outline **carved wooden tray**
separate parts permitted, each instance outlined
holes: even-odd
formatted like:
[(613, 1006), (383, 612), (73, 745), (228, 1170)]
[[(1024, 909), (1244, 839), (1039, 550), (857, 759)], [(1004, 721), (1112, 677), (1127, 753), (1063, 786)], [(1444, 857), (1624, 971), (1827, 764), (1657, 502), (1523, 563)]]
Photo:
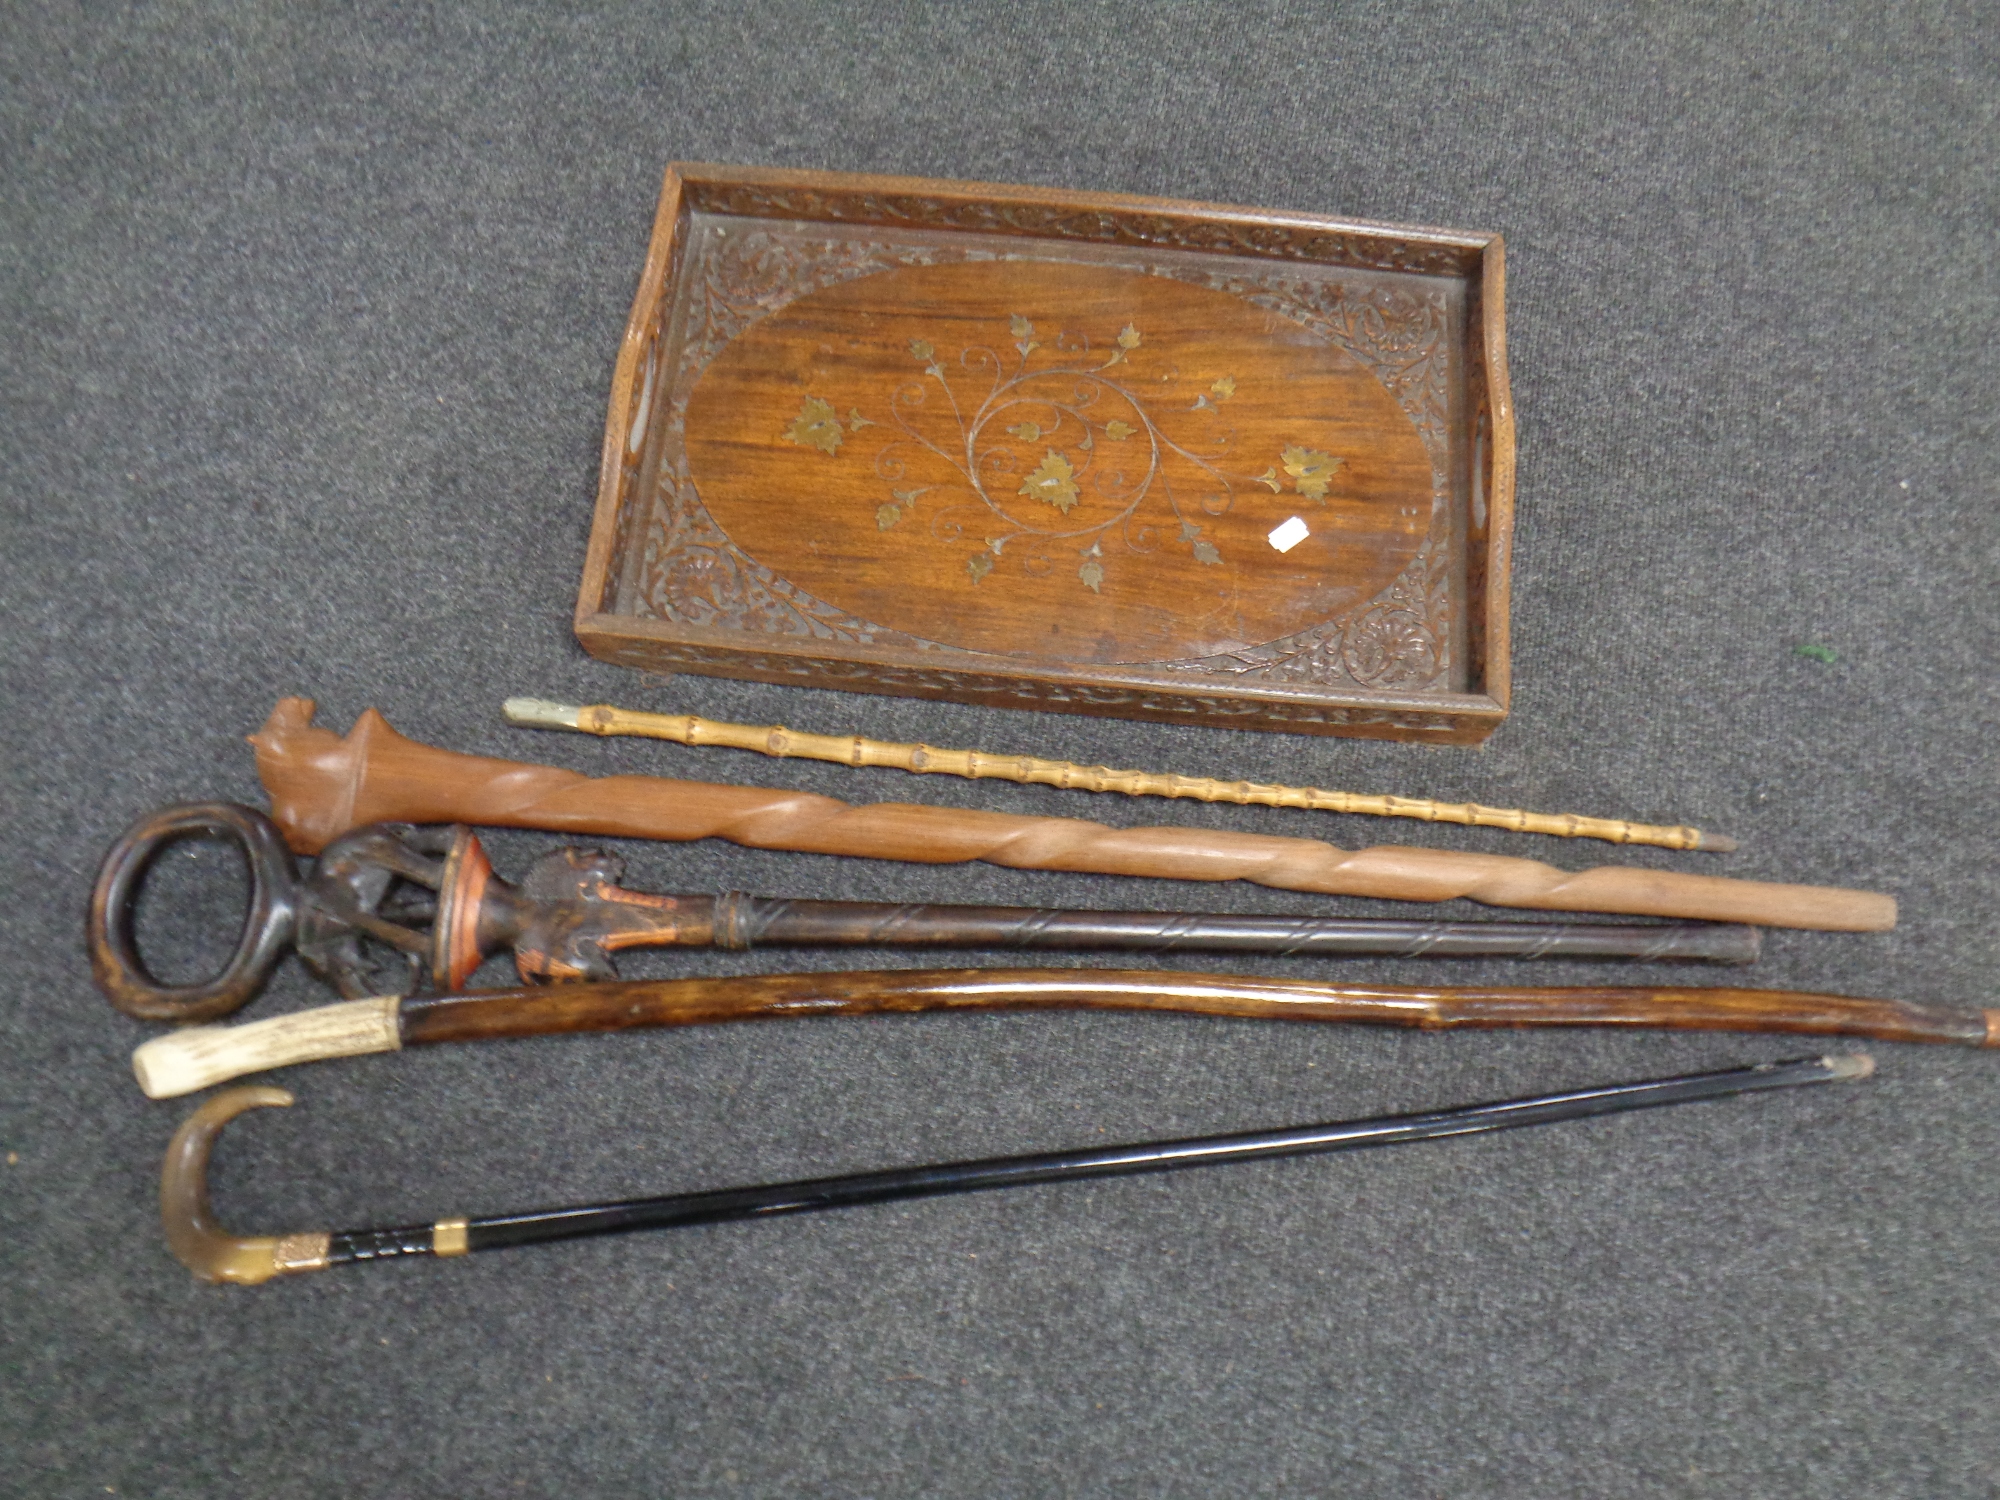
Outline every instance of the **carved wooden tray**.
[(593, 655), (637, 667), (1121, 717), (1448, 742), (1483, 740), (1506, 714), (1513, 433), (1504, 351), (1500, 238), (1151, 199), (987, 185), (678, 164), (668, 171), (647, 263), (613, 381), (602, 478), (575, 629)]

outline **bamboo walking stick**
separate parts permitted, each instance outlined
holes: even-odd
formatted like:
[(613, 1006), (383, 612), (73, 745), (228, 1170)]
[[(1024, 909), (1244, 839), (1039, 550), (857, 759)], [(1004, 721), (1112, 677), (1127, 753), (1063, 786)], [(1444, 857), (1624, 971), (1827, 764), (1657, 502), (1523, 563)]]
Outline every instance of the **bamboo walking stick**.
[(1382, 1025), (1431, 1030), (1585, 1026), (1863, 1037), (1878, 1040), (2000, 1048), (2000, 1008), (1981, 1012), (1878, 999), (1729, 987), (1422, 987), (1334, 984), (1214, 974), (1076, 969), (855, 972), (596, 982), (436, 996), (354, 1000), (239, 1025), (190, 1027), (146, 1041), (132, 1054), (135, 1077), (149, 1098), (175, 1097), (257, 1072), (308, 1062), (385, 1053), (422, 1045), (746, 1021), (936, 1011), (1091, 1010), (1182, 1013), (1248, 1019)]
[(226, 1123), (253, 1108), (291, 1106), (294, 1096), (276, 1088), (240, 1088), (208, 1100), (183, 1123), (168, 1146), (161, 1172), (161, 1222), (172, 1251), (199, 1279), (254, 1286), (277, 1276), (410, 1256), (456, 1257), (474, 1252), (642, 1230), (671, 1228), (1097, 1177), (1144, 1174), (1284, 1156), (1328, 1153), (1485, 1133), (1766, 1091), (1868, 1078), (1875, 1068), (1867, 1054), (1792, 1060), (1411, 1114), (1292, 1128), (927, 1165), (776, 1184), (714, 1190), (404, 1226), (248, 1237), (233, 1235), (215, 1221), (207, 1188), (207, 1167), (216, 1140)]
[(896, 803), (857, 805), (807, 793), (633, 776), (591, 778), (572, 771), (443, 751), (406, 739), (370, 708), (344, 739), (311, 725), (312, 701), (287, 697), (252, 740), (274, 819), (295, 851), (313, 853), (347, 830), (377, 821), (484, 824), (606, 836), (682, 840), (717, 837), (750, 847), (936, 863), (980, 860), (1012, 868), (1219, 881), (1241, 879), (1280, 889), (1418, 901), (1468, 898), (1495, 906), (1711, 920), (1828, 930), (1879, 931), (1894, 927), (1897, 904), (1883, 894), (1615, 867), (1572, 873), (1520, 858), (1390, 845), (1348, 852), (1321, 841), (1175, 827), (1115, 829), (1090, 821)]
[(1569, 814), (1547, 814), (1485, 806), (1148, 772), (871, 739), (804, 733), (773, 725), (746, 725), (694, 716), (645, 713), (603, 705), (581, 707), (516, 696), (502, 705), (507, 720), (518, 726), (659, 739), (689, 746), (722, 746), (782, 758), (802, 758), (861, 767), (888, 767), (921, 774), (940, 774), (1094, 791), (1415, 819), (1687, 850), (1726, 852), (1737, 849), (1736, 839), (1686, 826), (1662, 826)]

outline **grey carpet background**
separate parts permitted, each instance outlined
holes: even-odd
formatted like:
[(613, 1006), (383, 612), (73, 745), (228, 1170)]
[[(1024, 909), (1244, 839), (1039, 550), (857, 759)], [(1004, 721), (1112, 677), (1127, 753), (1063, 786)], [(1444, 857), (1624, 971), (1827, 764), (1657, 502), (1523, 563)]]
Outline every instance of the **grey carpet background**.
[[(6, 859), (0, 863), (0, 1492), (25, 1496), (771, 1495), (1950, 1496), (1999, 1493), (2000, 1065), (1992, 1054), (1882, 1045), (1874, 1084), (1393, 1152), (982, 1197), (341, 1273), (249, 1290), (197, 1286), (164, 1249), (153, 1203), (159, 1153), (187, 1104), (144, 1102), (125, 1064), (146, 1029), (109, 1011), (89, 984), (80, 920), (95, 861), (129, 819), (166, 800), (259, 797), (245, 735), (284, 692), (310, 693), (335, 729), (373, 703), (407, 734), (477, 752), (1000, 808), (1531, 853), (1574, 868), (1603, 859), (1890, 890), (1906, 915), (1889, 936), (1773, 934), (1758, 981), (1967, 1005), (1995, 1002), (1996, 646), (1996, 149), (2000, 37), (1983, 7), (1256, 6), (12, 7), (0, 25), (0, 418)], [(569, 635), (610, 374), (666, 161), (680, 157), (1129, 190), (1503, 231), (1521, 448), (1514, 716), (1484, 751), (1440, 750), (1089, 721), (621, 672), (586, 660)], [(886, 1019), (440, 1049), (295, 1073), (301, 1105), (235, 1126), (213, 1174), (222, 1213), (247, 1230), (412, 1220), (984, 1153), (1336, 1118), (1801, 1053), (1785, 1038), (1590, 1034), (1428, 1036), (1163, 1018), (1012, 1016)], [(1711, 825), (1744, 839), (1740, 855), (1699, 859), (1269, 811), (1112, 805), (1069, 794), (513, 732), (497, 704), (517, 691), (1104, 761)], [(656, 889), (1285, 911), (1308, 903), (1270, 892), (631, 845), (630, 883)], [(145, 940), (183, 972), (221, 954), (236, 898), (226, 858), (174, 857), (148, 900)], [(322, 999), (293, 964), (257, 1014)], [(699, 956), (630, 971), (736, 972), (751, 961)], [(503, 874), (553, 840), (494, 836)], [(1411, 983), (1437, 969), (1376, 963), (1345, 971)]]

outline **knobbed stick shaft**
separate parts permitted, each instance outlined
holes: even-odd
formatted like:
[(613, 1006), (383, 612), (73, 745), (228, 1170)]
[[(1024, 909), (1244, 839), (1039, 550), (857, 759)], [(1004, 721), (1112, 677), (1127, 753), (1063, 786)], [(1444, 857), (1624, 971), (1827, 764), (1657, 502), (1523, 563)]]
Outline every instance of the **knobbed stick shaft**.
[(1548, 814), (1478, 805), (1109, 768), (1028, 756), (1008, 756), (851, 736), (807, 734), (776, 725), (748, 725), (699, 717), (627, 711), (608, 705), (574, 706), (518, 696), (507, 700), (502, 708), (509, 722), (526, 727), (572, 730), (599, 735), (654, 738), (690, 746), (723, 746), (781, 758), (803, 758), (861, 767), (888, 767), (921, 774), (940, 774), (1104, 792), (1415, 819), (1688, 850), (1730, 851), (1738, 847), (1734, 839), (1686, 826), (1662, 826), (1569, 814)]
[[(374, 824), (329, 843), (302, 882), (276, 825), (253, 809), (227, 803), (164, 808), (138, 821), (109, 850), (94, 887), (86, 929), (94, 977), (114, 1008), (138, 1019), (184, 1022), (221, 1019), (248, 1003), (290, 946), (314, 973), (351, 999), (412, 992), (423, 978), (442, 991), (460, 990), (488, 957), (511, 946), (519, 974), (527, 982), (618, 978), (615, 954), (637, 946), (717, 947), (739, 951), (770, 945), (801, 945), (1253, 952), (1287, 955), (1496, 956), (1748, 964), (1758, 957), (1763, 933), (1753, 925), (1708, 923), (1450, 922), (769, 899), (734, 891), (720, 896), (651, 894), (618, 887), (623, 861), (603, 850), (557, 849), (536, 860), (518, 886), (495, 875), (477, 836), (466, 826), (427, 831)], [(254, 894), (235, 954), (220, 974), (201, 984), (162, 984), (147, 969), (134, 941), (140, 877), (169, 841), (195, 832), (230, 838), (247, 860)], [(401, 960), (401, 981), (386, 981), (373, 960), (384, 947)]]
[(1873, 1071), (1872, 1058), (1856, 1056), (1804, 1059), (1508, 1100), (1430, 1112), (1282, 1129), (954, 1162), (799, 1181), (394, 1227), (238, 1239), (214, 1222), (206, 1188), (206, 1166), (216, 1138), (225, 1122), (253, 1107), (290, 1105), (293, 1097), (277, 1089), (234, 1089), (200, 1107), (175, 1134), (162, 1169), (161, 1215), (171, 1248), (204, 1281), (256, 1284), (280, 1275), (415, 1255), (446, 1257), (531, 1244), (1117, 1175), (1135, 1175), (1285, 1156), (1328, 1153), (1506, 1130), (1771, 1090), (1867, 1078)]
[(302, 1062), (393, 1051), (405, 1046), (743, 1021), (890, 1013), (1081, 1009), (1173, 1012), (1253, 1019), (1389, 1025), (1434, 1030), (1551, 1026), (1605, 1026), (1864, 1037), (1884, 1041), (2000, 1046), (2000, 1009), (1975, 1012), (1886, 1000), (1758, 989), (1601, 987), (1506, 988), (1367, 986), (1158, 971), (1025, 969), (855, 972), (572, 984), (442, 996), (360, 1000), (233, 1027), (193, 1027), (145, 1042), (133, 1054), (134, 1075), (150, 1098), (174, 1097), (248, 1074)]
[(715, 946), (744, 950), (762, 946), (917, 946), (1041, 950), (1097, 948), (1139, 952), (1234, 952), (1300, 956), (1590, 958), (1661, 962), (1752, 963), (1761, 952), (1762, 930), (1742, 924), (1638, 924), (1483, 921), (1462, 923), (1256, 915), (1104, 911), (772, 899), (732, 892), (719, 899), (680, 897), (681, 907), (700, 913), (705, 902)]
[(1014, 868), (1206, 880), (1244, 879), (1280, 889), (1422, 901), (1464, 897), (1497, 906), (1714, 920), (1831, 930), (1876, 931), (1895, 925), (1894, 899), (1873, 893), (1611, 867), (1569, 873), (1528, 859), (1386, 845), (1350, 852), (1319, 841), (1175, 827), (1116, 829), (1088, 821), (892, 803), (859, 806), (805, 793), (631, 776), (595, 778), (556, 768), (455, 754), (407, 740), (371, 708), (344, 739), (311, 726), (311, 700), (284, 698), (253, 742), (275, 819), (296, 851), (313, 853), (345, 830), (371, 822), (463, 822), (612, 836), (681, 840), (718, 837), (749, 847), (939, 863), (979, 860)]

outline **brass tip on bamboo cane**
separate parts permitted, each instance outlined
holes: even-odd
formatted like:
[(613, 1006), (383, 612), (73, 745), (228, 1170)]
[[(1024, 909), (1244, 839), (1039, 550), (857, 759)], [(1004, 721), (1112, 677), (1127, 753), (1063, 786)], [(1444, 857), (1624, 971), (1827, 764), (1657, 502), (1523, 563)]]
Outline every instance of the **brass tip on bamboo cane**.
[(231, 1089), (205, 1102), (177, 1130), (165, 1155), (161, 1176), (161, 1219), (170, 1247), (187, 1268), (204, 1281), (254, 1285), (284, 1274), (326, 1269), (331, 1236), (321, 1231), (275, 1237), (234, 1236), (213, 1220), (205, 1176), (213, 1146), (227, 1122), (256, 1107), (289, 1107), (295, 1100), (287, 1090), (261, 1086)]
[(972, 779), (996, 779), (1096, 792), (1306, 809), (1501, 828), (1560, 837), (1713, 852), (1736, 851), (1736, 839), (1686, 826), (1656, 826), (1629, 821), (1389, 796), (1114, 768), (1024, 756), (795, 731), (781, 725), (748, 725), (702, 718), (625, 710), (606, 704), (576, 706), (517, 696), (504, 702), (504, 716), (515, 726), (570, 730), (602, 736), (630, 735), (687, 745), (732, 748), (779, 758), (804, 758), (861, 767), (888, 767), (918, 774), (946, 774)]
[(510, 724), (525, 727), (574, 730), (579, 728), (581, 710), (575, 706), (529, 697), (515, 697), (505, 700), (502, 711)]

